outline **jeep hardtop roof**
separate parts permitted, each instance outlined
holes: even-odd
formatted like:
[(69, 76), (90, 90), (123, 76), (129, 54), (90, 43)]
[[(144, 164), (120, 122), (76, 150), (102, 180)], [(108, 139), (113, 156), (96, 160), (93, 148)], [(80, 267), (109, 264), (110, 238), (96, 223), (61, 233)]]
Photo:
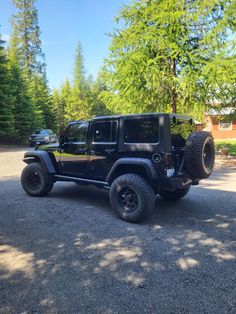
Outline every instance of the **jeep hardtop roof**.
[(178, 120), (182, 120), (189, 121), (191, 125), (193, 122), (194, 124), (194, 119), (187, 115), (174, 114), (164, 113), (159, 112), (161, 113), (152, 113), (134, 114), (113, 115), (97, 116), (92, 118), (88, 120), (80, 120), (70, 121), (70, 123), (73, 123), (85, 121), (107, 120), (118, 119), (127, 117), (130, 118), (139, 118), (157, 116), (169, 116), (171, 120), (174, 119)]

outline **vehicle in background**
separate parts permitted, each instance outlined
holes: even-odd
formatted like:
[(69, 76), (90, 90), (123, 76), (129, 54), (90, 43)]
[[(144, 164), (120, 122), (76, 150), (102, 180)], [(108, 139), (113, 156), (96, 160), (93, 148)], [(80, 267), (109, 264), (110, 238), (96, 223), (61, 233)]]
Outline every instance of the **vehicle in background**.
[(57, 135), (53, 133), (53, 131), (49, 129), (39, 129), (34, 132), (34, 133), (29, 136), (29, 145), (31, 146), (35, 146), (43, 144), (56, 143), (57, 141)]

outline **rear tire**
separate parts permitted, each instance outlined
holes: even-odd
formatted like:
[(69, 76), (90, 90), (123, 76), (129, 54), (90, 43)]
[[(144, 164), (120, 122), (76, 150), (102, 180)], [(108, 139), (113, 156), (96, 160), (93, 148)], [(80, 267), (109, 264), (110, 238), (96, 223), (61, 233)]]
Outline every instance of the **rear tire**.
[(182, 189), (176, 189), (173, 191), (162, 190), (162, 188), (159, 192), (160, 196), (164, 199), (170, 201), (177, 201), (184, 197), (189, 191), (190, 189), (190, 185)]
[(46, 195), (51, 191), (53, 187), (53, 183), (49, 182), (49, 180), (48, 175), (44, 172), (40, 163), (34, 162), (36, 163), (31, 163), (29, 164), (23, 169), (21, 177), (21, 182), (22, 186), (26, 193), (32, 196), (44, 196)]
[(110, 202), (112, 207), (118, 216), (123, 220), (130, 222), (139, 222), (144, 220), (151, 213), (154, 208), (155, 204), (155, 195), (153, 190), (150, 184), (142, 177), (138, 175), (134, 174), (125, 174), (118, 177), (112, 184), (110, 190)]

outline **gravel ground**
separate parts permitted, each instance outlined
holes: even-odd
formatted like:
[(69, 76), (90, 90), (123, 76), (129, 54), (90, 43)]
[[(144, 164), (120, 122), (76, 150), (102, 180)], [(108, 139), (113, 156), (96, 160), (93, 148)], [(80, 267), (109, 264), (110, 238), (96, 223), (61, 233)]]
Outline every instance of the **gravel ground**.
[(11, 149), (1, 148), (0, 154), (0, 313), (236, 313), (236, 171), (234, 167), (218, 168), (210, 178), (197, 187), (193, 187), (186, 198), (173, 205), (157, 197), (155, 213), (143, 224), (129, 224), (117, 219), (110, 208), (106, 191), (90, 187), (83, 188), (71, 183), (56, 183), (52, 192), (45, 198), (33, 198), (26, 195), (20, 186), (19, 175), (24, 165), (22, 161), (23, 149)]

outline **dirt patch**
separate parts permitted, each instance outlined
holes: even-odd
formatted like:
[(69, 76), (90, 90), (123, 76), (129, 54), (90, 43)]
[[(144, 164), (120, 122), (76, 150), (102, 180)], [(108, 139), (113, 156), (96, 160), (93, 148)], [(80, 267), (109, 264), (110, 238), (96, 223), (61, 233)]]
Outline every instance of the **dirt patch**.
[(220, 156), (216, 156), (215, 163), (216, 166), (220, 166), (235, 167), (236, 165), (236, 158), (231, 156), (224, 157)]
[(5, 146), (1, 145), (0, 148), (0, 180), (13, 178), (17, 178), (20, 176), (21, 172), (25, 165), (23, 161), (24, 153), (27, 149), (26, 147), (9, 146)]
[(17, 151), (15, 152), (21, 151), (25, 151), (31, 149), (26, 146), (22, 145), (6, 145), (0, 144), (0, 153), (3, 152), (12, 152)]

